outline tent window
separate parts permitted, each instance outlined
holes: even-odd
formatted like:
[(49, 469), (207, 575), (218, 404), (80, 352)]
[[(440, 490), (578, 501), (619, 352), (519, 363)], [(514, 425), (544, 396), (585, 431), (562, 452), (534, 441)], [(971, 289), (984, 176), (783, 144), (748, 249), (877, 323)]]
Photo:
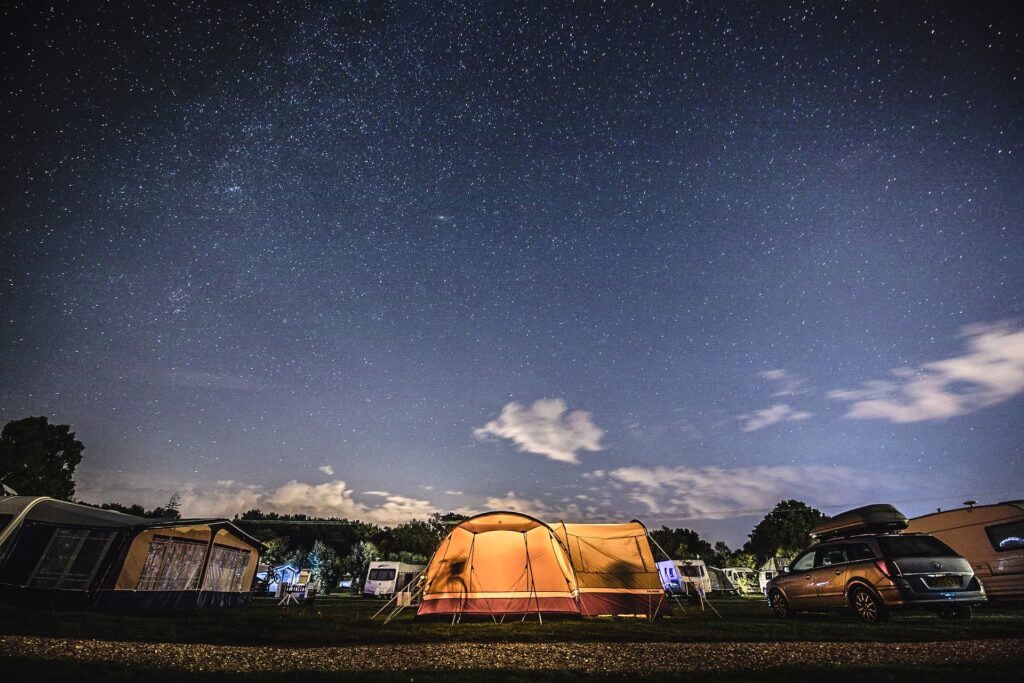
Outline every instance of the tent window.
[(104, 530), (76, 529), (58, 529), (51, 538), (50, 542), (26, 585), (37, 588), (59, 588), (75, 590), (83, 590), (87, 589), (110, 545), (116, 532)]
[(245, 571), (249, 561), (250, 551), (223, 546), (215, 546), (211, 555), (203, 584), (203, 590), (207, 591), (230, 592), (242, 592), (242, 583)]
[(195, 541), (157, 536), (150, 543), (148, 555), (137, 586), (138, 591), (167, 591), (196, 590), (207, 544)]

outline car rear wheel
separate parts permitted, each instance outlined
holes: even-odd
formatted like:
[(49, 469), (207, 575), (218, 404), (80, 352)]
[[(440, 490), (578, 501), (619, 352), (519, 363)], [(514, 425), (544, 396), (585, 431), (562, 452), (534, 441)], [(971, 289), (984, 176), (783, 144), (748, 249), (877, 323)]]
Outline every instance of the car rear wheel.
[(790, 608), (787, 600), (780, 590), (774, 589), (769, 592), (769, 603), (776, 615), (781, 618), (787, 618), (792, 617), (794, 613)]
[(970, 619), (972, 615), (972, 608), (968, 605), (956, 606), (945, 607), (939, 610), (938, 614), (940, 618), (952, 620), (963, 620)]
[(888, 612), (882, 602), (870, 591), (864, 588), (855, 588), (851, 595), (851, 603), (858, 617), (867, 624), (875, 624), (888, 620)]

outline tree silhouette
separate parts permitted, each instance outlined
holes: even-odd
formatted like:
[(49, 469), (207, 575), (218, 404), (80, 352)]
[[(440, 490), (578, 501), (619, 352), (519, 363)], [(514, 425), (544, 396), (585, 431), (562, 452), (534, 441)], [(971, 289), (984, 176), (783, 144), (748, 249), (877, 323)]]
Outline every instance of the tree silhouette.
[(754, 555), (759, 566), (772, 557), (791, 557), (810, 544), (809, 533), (812, 528), (828, 517), (822, 513), (799, 500), (785, 500), (777, 504), (752, 531), (746, 544), (744, 550)]
[(75, 491), (73, 475), (76, 467), (81, 461), (84, 447), (67, 425), (50, 425), (46, 416), (24, 418), (7, 423), (0, 434), (0, 481), (21, 495), (47, 496), (70, 501)]

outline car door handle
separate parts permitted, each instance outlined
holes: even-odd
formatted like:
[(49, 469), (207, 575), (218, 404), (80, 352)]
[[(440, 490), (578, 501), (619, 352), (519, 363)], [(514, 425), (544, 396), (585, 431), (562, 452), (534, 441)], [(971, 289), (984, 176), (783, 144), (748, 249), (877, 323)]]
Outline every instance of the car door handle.
[(833, 573), (836, 575), (840, 575), (842, 572), (841, 570), (837, 570)]
[(811, 576), (810, 575), (806, 575), (804, 579), (809, 581), (811, 578)]

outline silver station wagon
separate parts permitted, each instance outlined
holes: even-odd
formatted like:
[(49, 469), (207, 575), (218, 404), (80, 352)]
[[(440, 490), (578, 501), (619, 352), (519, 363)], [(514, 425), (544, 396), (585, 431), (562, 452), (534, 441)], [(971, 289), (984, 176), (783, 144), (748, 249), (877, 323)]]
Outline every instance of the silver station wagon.
[[(965, 619), (971, 616), (972, 607), (986, 600), (984, 589), (967, 561), (939, 539), (927, 534), (899, 534), (891, 529), (906, 527), (906, 518), (889, 506), (869, 506), (838, 516), (811, 533), (822, 541), (800, 553), (785, 571), (769, 583), (767, 591), (770, 605), (779, 617), (788, 617), (799, 611), (844, 611), (852, 609), (863, 621), (872, 624), (886, 620), (891, 611), (901, 609), (929, 609), (946, 619)], [(850, 515), (868, 519), (862, 523), (848, 523)], [(890, 522), (876, 521), (893, 516)]]

